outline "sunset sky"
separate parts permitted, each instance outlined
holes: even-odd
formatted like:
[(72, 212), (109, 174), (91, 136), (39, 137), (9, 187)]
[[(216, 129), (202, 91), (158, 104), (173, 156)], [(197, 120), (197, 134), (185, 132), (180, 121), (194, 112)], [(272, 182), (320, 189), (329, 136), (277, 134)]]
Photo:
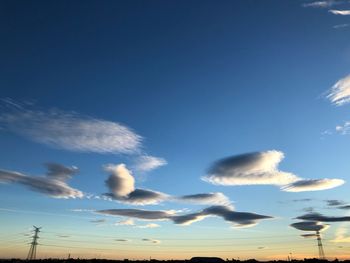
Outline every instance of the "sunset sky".
[(316, 230), (321, 232), (327, 258), (350, 258), (350, 199), (349, 195), (350, 155), (350, 1), (266, 0), (208, 0), (56, 1), (38, 1), (0, 0), (0, 237), (0, 257), (27, 257), (34, 224), (41, 227), (37, 258), (64, 257), (128, 259), (186, 259), (195, 256), (212, 256), (241, 259), (255, 258), (260, 260), (313, 257), (318, 257)]

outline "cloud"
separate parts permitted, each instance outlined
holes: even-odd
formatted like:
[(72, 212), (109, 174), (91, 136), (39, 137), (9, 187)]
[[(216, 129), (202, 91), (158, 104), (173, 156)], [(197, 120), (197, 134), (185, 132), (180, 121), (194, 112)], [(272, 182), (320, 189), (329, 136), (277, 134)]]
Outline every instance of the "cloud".
[(333, 200), (325, 200), (325, 202), (326, 202), (328, 206), (338, 206), (346, 204), (344, 202), (340, 200), (336, 200), (332, 199)]
[[(335, 83), (328, 93), (327, 97), (331, 102), (337, 106), (340, 106), (350, 102), (350, 75), (348, 75), (337, 82)], [(349, 13), (350, 15), (350, 10)]]
[(350, 237), (349, 228), (344, 226), (342, 226), (337, 229), (335, 234), (335, 238), (331, 240), (331, 242), (338, 243), (350, 243)]
[(202, 193), (198, 194), (188, 195), (181, 196), (176, 198), (176, 200), (192, 203), (197, 204), (203, 204), (222, 205), (231, 205), (231, 202), (228, 197), (223, 194), (223, 193), (218, 192), (216, 193)]
[(344, 205), (342, 206), (336, 207), (340, 209), (346, 210), (350, 209), (350, 205)]
[(327, 8), (335, 5), (340, 3), (342, 2), (329, 0), (327, 1), (316, 1), (308, 3), (305, 3), (301, 6), (305, 7), (320, 8)]
[(96, 224), (104, 223), (108, 220), (104, 219), (95, 219), (97, 220), (92, 220), (89, 222), (94, 223), (98, 223)]
[(116, 223), (114, 224), (117, 225), (130, 226), (134, 226), (135, 224), (133, 219), (129, 218), (130, 219), (123, 220)]
[(344, 183), (344, 181), (339, 179), (303, 179), (291, 173), (284, 172), (278, 170), (278, 165), (284, 159), (284, 154), (279, 151), (271, 150), (273, 151), (257, 152), (249, 153), (230, 157), (217, 161), (209, 170), (206, 176), (202, 177), (203, 180), (213, 184), (224, 185), (274, 185), (279, 186), (281, 190), (291, 192), (312, 191), (330, 189), (338, 186)]
[(338, 29), (345, 28), (350, 26), (350, 24), (344, 23), (346, 24), (342, 24), (334, 25), (333, 27), (334, 29)]
[(141, 172), (147, 172), (153, 170), (162, 166), (167, 165), (167, 161), (165, 159), (157, 157), (146, 155), (142, 155), (144, 156), (139, 156), (136, 160), (134, 165), (134, 169)]
[(100, 210), (96, 211), (98, 213), (107, 215), (120, 216), (131, 217), (146, 220), (162, 220), (169, 219), (173, 214), (168, 211), (154, 211), (139, 209), (108, 209), (104, 210)]
[(129, 242), (129, 240), (125, 239), (116, 239), (113, 241), (122, 242)]
[(329, 12), (335, 15), (350, 15), (350, 10), (336, 10), (332, 9), (334, 10), (329, 10)]
[(238, 212), (234, 211), (231, 207), (223, 206), (213, 206), (206, 208), (199, 212), (195, 213), (180, 215), (175, 214), (168, 211), (155, 211), (135, 209), (118, 209), (100, 210), (95, 212), (108, 215), (131, 217), (146, 220), (172, 220), (175, 224), (186, 225), (190, 225), (191, 223), (199, 221), (209, 216), (217, 216), (222, 218), (226, 221), (234, 224), (237, 226), (243, 227), (252, 226), (258, 223), (259, 220), (268, 219), (273, 218), (270, 216), (261, 215), (247, 212)]
[(141, 225), (136, 226), (134, 227), (142, 229), (151, 228), (156, 228), (160, 227), (160, 225), (153, 223), (149, 223), (151, 224)]
[(74, 166), (70, 167), (67, 167), (60, 164), (54, 163), (46, 163), (47, 171), (46, 175), (51, 178), (63, 181), (65, 181), (69, 179), (75, 174), (78, 172), (78, 168)]
[(125, 203), (136, 205), (142, 205), (157, 204), (167, 199), (168, 199), (168, 195), (163, 193), (146, 189), (135, 189), (135, 180), (130, 170), (126, 168), (125, 164), (114, 165), (110, 164), (105, 167), (105, 170), (110, 173), (109, 177), (105, 182), (111, 193), (103, 195), (120, 202)]
[(302, 234), (301, 236), (305, 238), (316, 238), (319, 236), (316, 234)]
[(145, 239), (141, 239), (141, 241), (148, 242), (155, 244), (159, 244), (162, 242), (159, 240), (153, 239), (143, 238)]
[[(85, 195), (80, 191), (71, 187), (64, 181), (70, 178), (69, 177), (72, 173), (76, 171), (76, 167), (65, 167), (58, 164), (50, 164), (48, 167), (48, 172), (46, 176), (31, 176), (12, 171), (0, 170), (0, 183), (13, 183), (23, 185), (30, 189), (34, 191), (39, 192), (51, 197), (58, 198), (81, 198)], [(61, 168), (60, 173), (58, 173), (52, 169), (53, 166)]]
[(337, 125), (335, 129), (336, 132), (342, 135), (346, 135), (349, 134), (350, 130), (350, 123), (349, 121), (345, 121), (347, 122), (343, 122), (345, 123), (341, 125)]
[(292, 227), (302, 231), (322, 231), (326, 230), (329, 226), (321, 223), (320, 222), (310, 221), (301, 221), (303, 222), (299, 222), (291, 224)]
[(86, 152), (122, 154), (128, 154), (138, 152), (141, 145), (142, 138), (129, 128), (118, 123), (90, 117), (84, 116), (74, 112), (67, 112), (55, 109), (44, 111), (27, 109), (23, 107), (15, 107), (11, 106), (10, 110), (0, 115), (0, 127), (30, 139), (39, 143), (62, 149), (79, 152)]
[(114, 196), (119, 197), (127, 196), (129, 194), (135, 190), (134, 186), (135, 182), (134, 178), (131, 173), (125, 166), (125, 164), (114, 165), (110, 164), (110, 165), (105, 166), (105, 171), (110, 173), (109, 177), (105, 182), (107, 186)]
[(344, 216), (336, 217), (330, 216), (332, 217), (321, 215), (323, 214), (317, 213), (310, 213), (297, 217), (297, 219), (300, 219), (310, 221), (329, 222), (345, 222), (350, 221), (350, 216)]
[(186, 225), (190, 225), (195, 222), (201, 221), (202, 220), (209, 215), (205, 214), (201, 213), (203, 212), (199, 212), (197, 213), (193, 213), (182, 215), (173, 216), (171, 219), (175, 224)]
[(202, 213), (206, 215), (213, 215), (221, 217), (225, 220), (232, 223), (236, 224), (238, 226), (252, 226), (256, 224), (260, 220), (265, 219), (269, 219), (273, 218), (271, 216), (261, 215), (253, 213), (245, 212), (239, 212), (233, 211), (233, 209), (229, 207), (225, 206), (212, 206), (203, 210)]
[(341, 179), (330, 179), (324, 178), (326, 179), (306, 179), (297, 181), (288, 185), (284, 186), (281, 188), (283, 191), (292, 192), (314, 191), (316, 191), (330, 189), (343, 185), (345, 181)]
[(203, 180), (214, 184), (223, 185), (284, 185), (296, 181), (298, 178), (294, 175), (290, 173), (281, 172), (277, 170), (278, 165), (284, 157), (284, 153), (273, 150), (271, 151), (250, 153), (234, 156), (219, 160), (210, 168), (207, 175), (202, 178)]
[(136, 205), (146, 205), (157, 204), (163, 201), (168, 199), (167, 195), (160, 192), (144, 189), (136, 189), (128, 195), (126, 196), (120, 197), (109, 194), (105, 195), (108, 196), (112, 198), (112, 200), (115, 200), (124, 203)]
[(309, 202), (313, 200), (314, 199), (308, 198), (304, 198), (300, 199), (294, 199), (291, 201), (296, 202)]

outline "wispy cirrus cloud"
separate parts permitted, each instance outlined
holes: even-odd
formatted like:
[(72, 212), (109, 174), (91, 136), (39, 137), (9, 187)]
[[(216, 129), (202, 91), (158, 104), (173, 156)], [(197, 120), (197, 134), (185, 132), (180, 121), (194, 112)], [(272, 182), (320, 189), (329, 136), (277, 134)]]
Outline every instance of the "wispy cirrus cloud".
[(83, 115), (76, 112), (69, 112), (57, 109), (40, 110), (31, 105), (30, 106), (16, 102), (8, 98), (6, 99), (0, 99), (3, 111), (0, 115), (0, 129), (12, 132), (39, 143), (47, 145), (55, 148), (78, 152), (90, 152), (102, 154), (130, 154), (134, 155), (135, 170), (147, 172), (167, 164), (166, 159), (145, 154), (142, 150), (142, 144), (143, 138), (130, 128), (120, 123)]
[(153, 228), (159, 228), (160, 226), (159, 224), (151, 223), (143, 225), (138, 225), (134, 227), (142, 229)]
[(346, 23), (342, 24), (338, 24), (333, 26), (334, 29), (339, 29), (346, 28), (350, 26), (350, 24)]
[(153, 170), (162, 166), (167, 165), (167, 161), (163, 158), (147, 155), (142, 155), (135, 159), (135, 162), (133, 166), (136, 171), (145, 172), (147, 172)]
[(176, 200), (191, 203), (198, 204), (202, 204), (221, 205), (232, 206), (231, 202), (228, 197), (223, 194), (224, 193), (217, 192), (215, 193), (203, 193), (190, 195), (186, 195), (175, 198)]
[(215, 216), (223, 218), (226, 221), (235, 225), (239, 227), (246, 227), (253, 226), (261, 220), (274, 218), (273, 217), (254, 213), (246, 212), (240, 212), (234, 211), (231, 207), (223, 206), (211, 206), (200, 211), (196, 213), (185, 214), (179, 215), (173, 212), (161, 210), (159, 211), (150, 210), (132, 209), (118, 209), (100, 210), (95, 212), (108, 215), (131, 217), (144, 220), (171, 220), (176, 224), (185, 225), (189, 225), (193, 223), (201, 220), (209, 216)]
[(142, 137), (137, 134), (129, 128), (123, 125), (118, 123), (81, 115), (74, 112), (67, 112), (55, 109), (44, 111), (24, 108), (12, 108), (8, 111), (0, 114), (0, 127), (40, 143), (54, 147), (72, 151), (81, 152), (110, 153), (125, 153), (129, 154), (139, 151), (141, 145)]
[(48, 196), (56, 198), (81, 198), (85, 195), (80, 191), (69, 186), (66, 182), (71, 176), (73, 174), (77, 172), (77, 168), (73, 166), (74, 167), (67, 167), (57, 164), (49, 163), (51, 164), (47, 164), (48, 172), (46, 176), (31, 176), (23, 174), (18, 172), (12, 171), (0, 170), (0, 183), (8, 183), (19, 184), (25, 186), (31, 190), (42, 193)]
[(331, 9), (333, 10), (329, 10), (329, 12), (335, 15), (340, 15), (345, 16), (350, 15), (350, 10), (339, 10)]
[(350, 75), (347, 76), (337, 81), (328, 92), (327, 97), (331, 102), (333, 104), (337, 106), (341, 106), (345, 104), (350, 102)]
[(343, 3), (343, 1), (325, 0), (323, 1), (315, 1), (307, 3), (302, 4), (303, 7), (322, 8), (328, 8), (333, 6), (339, 4)]
[(278, 165), (284, 159), (284, 154), (279, 151), (272, 150), (272, 151), (250, 153), (234, 156), (219, 160), (210, 168), (206, 176), (202, 177), (203, 180), (213, 184), (224, 185), (274, 185), (279, 186), (282, 191), (296, 192), (324, 190), (333, 188), (342, 185), (346, 181), (339, 179), (303, 179), (291, 173), (289, 173), (278, 170)]

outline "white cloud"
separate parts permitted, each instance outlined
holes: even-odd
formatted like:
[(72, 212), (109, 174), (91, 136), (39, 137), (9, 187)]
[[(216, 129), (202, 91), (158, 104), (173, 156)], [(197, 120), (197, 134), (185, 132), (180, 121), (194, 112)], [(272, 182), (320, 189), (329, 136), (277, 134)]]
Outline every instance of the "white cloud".
[(175, 198), (175, 200), (192, 203), (197, 204), (206, 204), (219, 205), (223, 205), (232, 206), (231, 202), (228, 197), (223, 194), (223, 193), (218, 192), (216, 193), (203, 193), (190, 195), (186, 195)]
[(117, 225), (130, 226), (134, 226), (135, 224), (133, 219), (129, 218), (130, 219), (123, 220), (116, 223), (114, 224)]
[(299, 178), (293, 174), (279, 171), (278, 169), (278, 165), (284, 157), (283, 152), (273, 150), (271, 151), (250, 153), (226, 158), (219, 161), (213, 165), (206, 176), (202, 177), (203, 180), (214, 184), (225, 185), (284, 185), (295, 181)]
[(30, 110), (23, 108), (16, 108), (0, 115), (0, 126), (3, 128), (43, 144), (67, 150), (82, 152), (111, 153), (133, 153), (138, 152), (141, 144), (141, 137), (127, 127), (118, 123), (89, 117), (83, 116), (76, 113), (53, 110), (46, 111)]
[(151, 224), (142, 225), (134, 226), (137, 228), (143, 229), (152, 228), (156, 228), (160, 227), (160, 225), (153, 223), (149, 223)]
[(329, 1), (316, 1), (308, 3), (305, 3), (301, 6), (305, 7), (322, 8), (327, 8), (339, 3), (340, 3), (339, 1), (335, 2), (337, 1), (327, 0)]
[(138, 157), (135, 162), (134, 167), (135, 170), (143, 172), (147, 172), (155, 169), (165, 165), (167, 164), (167, 161), (165, 159), (157, 157), (147, 155), (143, 155), (143, 156)]
[(226, 185), (275, 185), (279, 186), (281, 190), (291, 192), (312, 191), (330, 189), (342, 185), (345, 180), (337, 179), (303, 179), (291, 173), (284, 172), (278, 170), (278, 165), (284, 157), (284, 153), (273, 150), (271, 151), (250, 153), (234, 156), (219, 160), (209, 170), (208, 174), (201, 178), (204, 180), (213, 184)]
[(333, 27), (334, 29), (338, 29), (345, 28), (350, 26), (350, 24), (344, 23), (346, 24), (342, 24), (334, 25)]
[(345, 122), (345, 123), (341, 125), (337, 125), (335, 129), (337, 133), (340, 133), (341, 135), (345, 135), (349, 134), (350, 130), (350, 122), (349, 121)]
[(350, 10), (329, 10), (329, 12), (335, 15), (350, 15)]
[(337, 106), (340, 106), (350, 102), (350, 75), (348, 75), (337, 82), (335, 83), (328, 93), (327, 97), (331, 102)]
[(314, 191), (316, 191), (330, 189), (343, 185), (346, 181), (339, 179), (330, 179), (326, 178), (324, 179), (310, 179), (300, 180), (288, 185), (284, 186), (281, 188), (283, 191), (292, 192)]
[(110, 174), (109, 178), (106, 180), (106, 184), (109, 189), (113, 194), (114, 196), (121, 197), (126, 196), (135, 190), (134, 186), (135, 182), (134, 178), (131, 173), (131, 171), (126, 168), (125, 164), (121, 164), (117, 165), (110, 164), (105, 166), (105, 171), (109, 172)]

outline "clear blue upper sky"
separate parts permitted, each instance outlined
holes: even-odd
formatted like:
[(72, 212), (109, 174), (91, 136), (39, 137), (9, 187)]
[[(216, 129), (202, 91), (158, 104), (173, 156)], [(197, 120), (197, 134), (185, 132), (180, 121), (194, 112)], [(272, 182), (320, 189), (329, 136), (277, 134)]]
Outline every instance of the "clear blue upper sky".
[[(0, 184), (0, 209), (13, 209), (0, 211), (0, 230), (16, 240), (14, 233), (25, 231), (34, 224), (43, 225), (43, 230), (62, 233), (72, 232), (96, 235), (116, 233), (117, 238), (132, 237), (138, 240), (153, 237), (162, 241), (159, 249), (173, 249), (179, 244), (174, 241), (164, 241), (168, 236), (225, 238), (249, 235), (274, 236), (288, 233), (296, 244), (307, 241), (298, 236), (301, 232), (289, 227), (295, 217), (305, 214), (303, 208), (309, 207), (328, 216), (344, 216), (350, 210), (329, 208), (324, 200), (333, 199), (349, 202), (347, 184), (331, 189), (319, 191), (285, 192), (274, 185), (216, 185), (202, 180), (214, 162), (225, 157), (247, 153), (274, 150), (285, 153), (278, 169), (307, 179), (336, 178), (348, 181), (350, 169), (350, 143), (345, 124), (343, 137), (335, 128), (349, 120), (349, 105), (338, 107), (324, 95), (334, 84), (350, 73), (350, 16), (334, 14), (328, 10), (350, 10), (350, 4), (326, 1), (327, 6), (305, 6), (309, 1), (286, 0), (188, 1), (0, 1), (0, 95), (6, 105), (9, 101), (22, 106), (14, 111), (5, 105), (0, 109), (2, 116), (8, 114), (18, 121), (0, 119), (2, 123), (0, 134), (0, 169), (32, 176), (45, 175), (44, 163), (50, 162), (79, 167), (79, 173), (69, 182), (70, 186), (83, 192), (99, 196), (109, 191), (104, 182), (110, 175), (103, 170), (103, 165), (124, 163), (134, 176), (137, 188), (150, 189), (174, 196), (221, 192), (233, 202), (236, 210), (274, 216), (273, 220), (260, 221), (256, 227), (230, 230), (230, 224), (219, 217), (210, 217), (186, 227), (175, 225), (170, 221), (143, 222), (138, 218), (137, 224), (157, 223), (162, 227), (145, 229), (132, 226), (111, 226), (120, 219), (88, 212), (82, 213), (72, 212), (71, 208), (95, 210), (121, 208), (130, 208), (150, 210), (188, 209), (191, 214), (208, 206), (190, 203), (166, 201), (156, 205), (136, 206), (123, 202), (113, 202), (87, 198), (77, 199), (59, 199), (49, 197), (26, 183), (12, 184)], [(40, 122), (50, 123), (55, 117), (64, 119), (69, 112), (76, 112), (66, 131), (50, 134), (50, 138), (69, 136), (69, 126), (76, 120), (95, 120), (112, 122), (127, 128), (129, 132), (143, 137), (140, 149), (131, 153), (69, 150), (55, 142), (55, 146), (40, 143)], [(140, 156), (155, 156), (168, 164), (146, 171), (131, 169)], [(252, 252), (257, 258), (280, 257), (289, 253), (290, 249), (277, 248), (273, 252), (260, 249)], [(349, 237), (349, 224), (333, 223), (325, 233), (330, 239), (336, 239), (345, 228)], [(217, 243), (211, 254), (227, 257), (234, 257)], [(294, 250), (296, 254), (314, 256), (315, 252), (312, 242), (307, 252)], [(349, 255), (343, 251), (329, 248), (329, 254), (336, 256)], [(140, 258), (146, 258), (152, 253), (141, 247)], [(90, 220), (107, 218), (99, 227)], [(46, 255), (61, 255), (52, 246)], [(307, 202), (292, 202), (293, 199), (313, 199)], [(119, 257), (100, 251), (104, 257)], [(19, 256), (25, 256), (26, 246)], [(23, 112), (29, 114), (28, 118), (21, 116)], [(200, 253), (189, 253), (181, 258)], [(53, 232), (51, 239), (57, 238)]]

